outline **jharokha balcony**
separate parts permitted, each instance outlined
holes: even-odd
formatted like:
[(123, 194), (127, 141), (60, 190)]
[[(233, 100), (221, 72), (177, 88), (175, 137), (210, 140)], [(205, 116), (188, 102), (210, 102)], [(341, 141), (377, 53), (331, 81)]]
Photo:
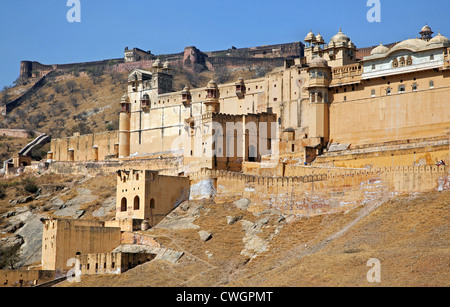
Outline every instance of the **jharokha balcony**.
[(345, 66), (337, 67), (332, 69), (332, 81), (330, 85), (331, 87), (335, 86), (339, 86), (358, 83), (360, 82), (362, 77), (363, 71), (362, 65), (359, 63), (348, 65)]

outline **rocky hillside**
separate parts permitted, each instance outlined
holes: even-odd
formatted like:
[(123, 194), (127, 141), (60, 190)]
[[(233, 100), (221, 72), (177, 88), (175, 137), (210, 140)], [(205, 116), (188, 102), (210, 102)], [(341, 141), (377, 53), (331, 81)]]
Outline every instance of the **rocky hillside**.
[[(140, 234), (154, 238), (164, 249), (172, 251), (178, 261), (157, 259), (134, 268), (119, 276), (82, 276), (82, 283), (63, 283), (58, 286), (71, 287), (98, 286), (191, 286), (242, 286), (246, 287), (287, 286), (450, 286), (450, 228), (450, 191), (434, 192), (399, 195), (387, 202), (364, 206), (346, 212), (310, 217), (287, 215), (272, 208), (255, 214), (250, 200), (226, 201), (205, 200), (184, 202), (156, 227)], [(19, 177), (0, 181), (0, 266), (4, 268), (30, 266), (38, 266), (40, 261), (42, 238), (42, 218), (50, 217), (107, 221), (115, 216), (115, 174), (98, 178), (44, 174), (35, 177)], [(381, 262), (381, 284), (369, 284), (366, 278), (369, 268), (366, 263), (374, 257)]]
[[(21, 267), (39, 265), (41, 260), (42, 231), (43, 229), (41, 219), (50, 217), (68, 219), (109, 220), (115, 216), (115, 207), (116, 183), (114, 175), (96, 178), (77, 176), (66, 176), (50, 174), (45, 174), (34, 176), (22, 176), (11, 179), (0, 179), (0, 268)], [(14, 262), (10, 263), (12, 258)]]
[[(184, 253), (176, 264), (161, 260), (155, 260), (137, 267), (119, 276), (82, 276), (82, 283), (65, 283), (58, 285), (67, 287), (104, 286), (196, 287), (227, 286), (257, 287), (340, 286), (450, 286), (450, 232), (449, 227), (450, 191), (434, 192), (399, 196), (379, 206), (361, 207), (346, 213), (308, 217), (286, 216), (275, 210), (269, 210), (256, 214), (250, 212), (251, 204), (248, 200), (218, 204), (211, 200), (185, 202), (156, 227), (144, 233), (154, 237), (164, 247)], [(372, 284), (367, 281), (367, 274), (370, 269), (367, 265), (368, 259), (377, 258), (381, 263), (381, 283)]]

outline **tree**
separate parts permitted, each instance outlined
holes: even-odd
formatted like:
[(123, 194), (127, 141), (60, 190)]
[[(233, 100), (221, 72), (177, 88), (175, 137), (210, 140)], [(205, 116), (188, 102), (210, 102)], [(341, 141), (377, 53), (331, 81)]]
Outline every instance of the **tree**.
[(4, 90), (2, 94), (2, 96), (0, 100), (0, 105), (5, 105), (9, 102), (10, 98), (7, 90)]
[(14, 245), (14, 246), (0, 250), (0, 268), (8, 268), (12, 270), (16, 269), (18, 267), (16, 267), (20, 259), (19, 255), (20, 251), (20, 245)]

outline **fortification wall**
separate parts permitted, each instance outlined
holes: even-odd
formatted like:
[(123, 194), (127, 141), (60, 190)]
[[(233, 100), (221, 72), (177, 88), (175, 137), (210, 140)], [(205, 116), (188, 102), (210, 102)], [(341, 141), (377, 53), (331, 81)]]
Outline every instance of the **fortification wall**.
[[(53, 153), (53, 159), (57, 161), (71, 161), (69, 162), (94, 161), (97, 159), (101, 161), (105, 160), (111, 156), (117, 156), (118, 153), (115, 145), (119, 142), (119, 131), (112, 131), (110, 132), (106, 132), (94, 134), (76, 136), (58, 139), (52, 139), (50, 149)], [(94, 154), (93, 147), (98, 146), (98, 154)], [(69, 149), (73, 150), (73, 161), (69, 155)]]
[(105, 175), (113, 173), (120, 169), (152, 170), (159, 171), (161, 175), (166, 175), (177, 176), (182, 170), (183, 157), (168, 157), (163, 159), (155, 158), (143, 159), (117, 160), (94, 162), (88, 162), (84, 161), (78, 162), (56, 162), (50, 163), (48, 168), (50, 172), (60, 174), (74, 174)]
[(53, 280), (55, 278), (56, 272), (54, 271), (30, 270), (0, 270), (0, 287), (30, 287), (46, 282)]
[(0, 136), (6, 136), (16, 138), (28, 138), (36, 136), (34, 135), (39, 135), (43, 133), (38, 132), (20, 129), (0, 129)]
[(425, 166), (421, 167), (403, 167), (368, 169), (330, 169), (330, 172), (302, 176), (286, 177), (267, 177), (241, 174), (223, 171), (205, 170), (190, 176), (191, 182), (195, 184), (208, 181), (216, 188), (211, 196), (215, 196), (217, 201), (226, 201), (246, 197), (252, 200), (252, 210), (261, 211), (270, 208), (274, 208), (290, 214), (310, 215), (346, 211), (358, 206), (381, 201), (385, 201), (397, 193), (412, 192), (421, 192), (436, 189), (442, 190), (450, 188), (450, 169), (443, 166)]

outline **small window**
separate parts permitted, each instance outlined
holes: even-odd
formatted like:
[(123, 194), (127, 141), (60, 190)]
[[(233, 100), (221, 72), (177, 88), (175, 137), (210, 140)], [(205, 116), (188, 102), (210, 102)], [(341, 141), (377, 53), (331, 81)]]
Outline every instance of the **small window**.
[(430, 55), (430, 59), (431, 61), (434, 60), (434, 55)]
[(429, 88), (432, 89), (434, 88), (434, 81), (430, 81), (429, 84)]
[(372, 97), (375, 97), (376, 95), (375, 89), (372, 89), (371, 94)]
[(344, 101), (347, 101), (347, 96), (344, 96)]
[(389, 95), (391, 94), (391, 89), (389, 86), (386, 90), (386, 94)]
[(399, 94), (400, 93), (404, 93), (406, 90), (404, 85), (400, 85), (398, 89)]
[(417, 91), (418, 90), (418, 86), (415, 82), (412, 86), (412, 91)]
[(372, 70), (375, 70), (376, 69), (376, 65), (374, 63), (372, 66)]

